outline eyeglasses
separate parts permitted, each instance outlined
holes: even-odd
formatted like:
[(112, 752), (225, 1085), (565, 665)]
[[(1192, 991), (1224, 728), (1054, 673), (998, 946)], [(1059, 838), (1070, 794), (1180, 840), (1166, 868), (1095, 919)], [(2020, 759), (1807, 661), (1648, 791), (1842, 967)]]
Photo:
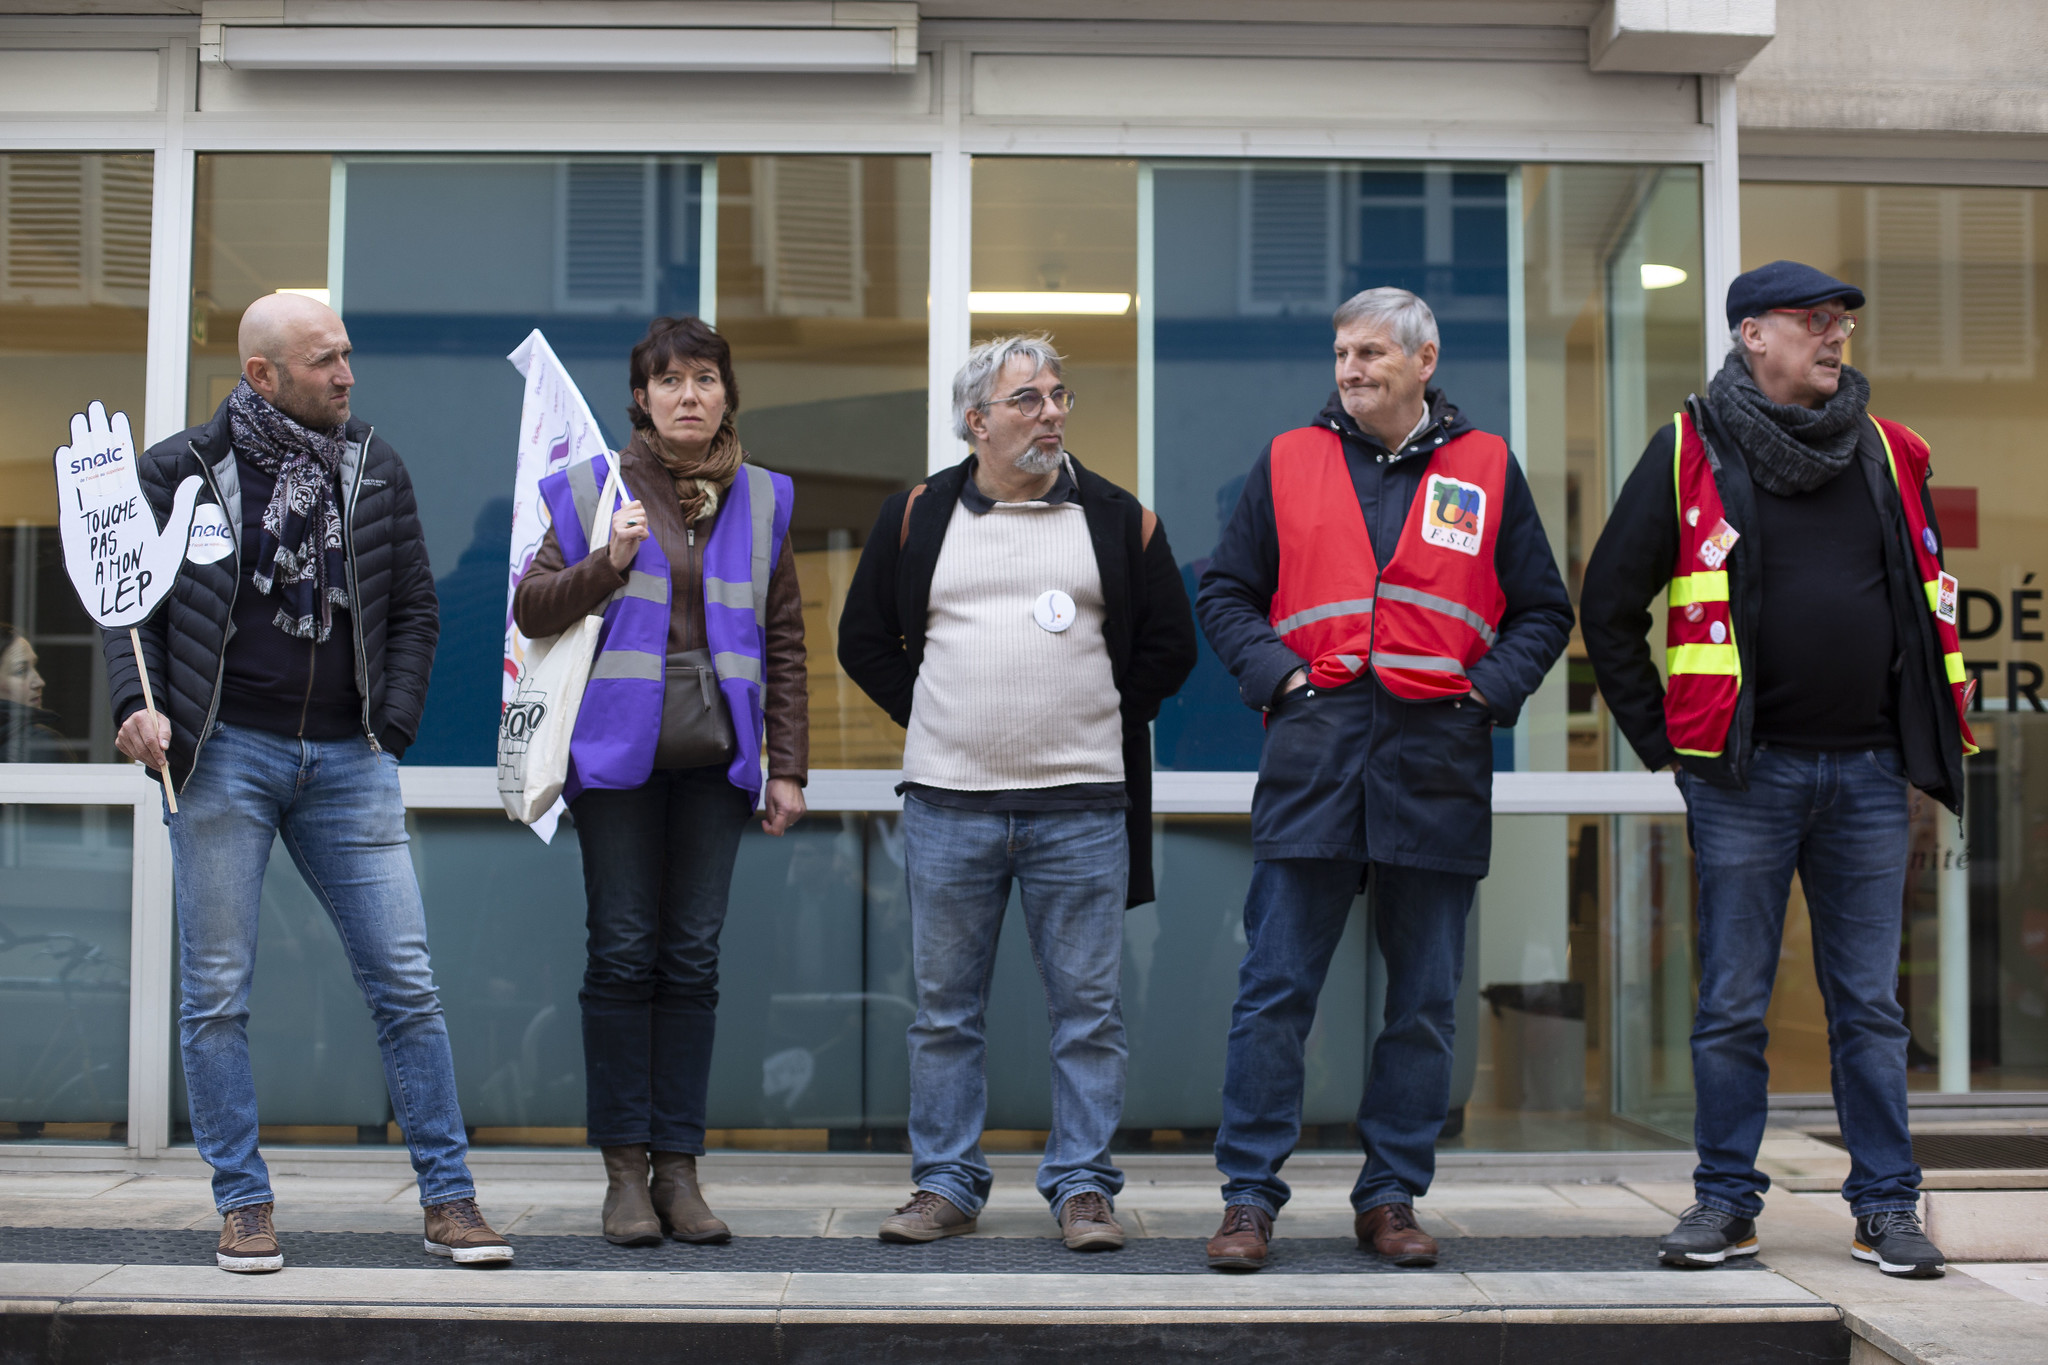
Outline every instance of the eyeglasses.
[(1811, 335), (1825, 336), (1831, 327), (1839, 323), (1845, 338), (1851, 336), (1858, 326), (1859, 318), (1853, 313), (1835, 313), (1822, 308), (1773, 308), (1770, 312), (1804, 317), (1806, 329)]
[(993, 399), (979, 405), (983, 410), (997, 403), (1013, 403), (1021, 415), (1028, 418), (1038, 417), (1048, 399), (1060, 414), (1072, 412), (1076, 399), (1075, 393), (1064, 387), (1059, 387), (1046, 394), (1034, 389), (1027, 389), (1008, 397)]

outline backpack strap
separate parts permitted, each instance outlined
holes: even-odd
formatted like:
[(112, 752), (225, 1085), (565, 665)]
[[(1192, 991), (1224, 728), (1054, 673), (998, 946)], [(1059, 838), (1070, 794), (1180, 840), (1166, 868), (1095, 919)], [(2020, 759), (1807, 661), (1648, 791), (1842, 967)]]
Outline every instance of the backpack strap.
[(918, 497), (926, 491), (927, 484), (921, 483), (912, 489), (906, 502), (899, 532), (899, 551), (906, 545), (909, 533), (912, 509)]

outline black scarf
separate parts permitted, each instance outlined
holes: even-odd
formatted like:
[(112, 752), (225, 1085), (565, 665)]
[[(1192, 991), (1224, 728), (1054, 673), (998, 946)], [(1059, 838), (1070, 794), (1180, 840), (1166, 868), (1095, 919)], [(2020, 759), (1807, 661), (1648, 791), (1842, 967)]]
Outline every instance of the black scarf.
[(1783, 496), (1813, 491), (1840, 473), (1852, 458), (1866, 414), (1869, 396), (1869, 382), (1860, 372), (1844, 363), (1837, 392), (1820, 409), (1774, 403), (1761, 392), (1739, 350), (1732, 350), (1708, 387), (1715, 414), (1739, 443), (1754, 481), (1770, 493)]
[(252, 577), (258, 592), (279, 598), (274, 624), (287, 635), (325, 643), (332, 629), (332, 607), (348, 607), (336, 473), (347, 448), (342, 425), (319, 431), (302, 425), (256, 393), (244, 378), (227, 399), (234, 453), (275, 479), (273, 494), (263, 513)]

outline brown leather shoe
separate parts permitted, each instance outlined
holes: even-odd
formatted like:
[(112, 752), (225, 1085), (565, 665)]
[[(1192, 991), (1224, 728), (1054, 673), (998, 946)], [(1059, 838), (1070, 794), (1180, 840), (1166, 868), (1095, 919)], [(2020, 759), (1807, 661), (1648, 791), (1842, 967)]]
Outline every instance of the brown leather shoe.
[(275, 1234), (273, 1219), (274, 1203), (265, 1203), (237, 1208), (226, 1212), (216, 1254), (218, 1268), (237, 1273), (259, 1273), (279, 1270), (283, 1267), (284, 1258)]
[(926, 1243), (950, 1236), (971, 1234), (976, 1231), (978, 1221), (935, 1192), (918, 1190), (905, 1205), (900, 1207), (880, 1225), (878, 1235), (881, 1241), (896, 1243)]
[(657, 1151), (652, 1154), (653, 1179), (650, 1192), (654, 1210), (663, 1228), (676, 1240), (694, 1244), (723, 1244), (731, 1240), (730, 1228), (709, 1209), (701, 1194), (695, 1155)]
[(1062, 1204), (1058, 1218), (1064, 1245), (1073, 1251), (1096, 1251), (1121, 1249), (1125, 1243), (1125, 1231), (1113, 1216), (1107, 1197), (1097, 1190), (1084, 1190), (1070, 1197)]
[(430, 1254), (450, 1258), (459, 1265), (509, 1263), (515, 1258), (513, 1248), (488, 1225), (472, 1197), (426, 1207), (424, 1250)]
[(1408, 1203), (1388, 1203), (1375, 1206), (1356, 1215), (1354, 1228), (1360, 1250), (1374, 1252), (1398, 1266), (1415, 1268), (1432, 1267), (1438, 1262), (1439, 1244), (1417, 1225), (1412, 1205)]
[(1222, 1224), (1207, 1244), (1208, 1262), (1211, 1268), (1235, 1271), (1258, 1271), (1266, 1262), (1273, 1218), (1260, 1206), (1240, 1203), (1226, 1206)]
[(608, 1184), (602, 1207), (602, 1232), (606, 1240), (616, 1245), (638, 1247), (659, 1245), (664, 1240), (664, 1230), (649, 1195), (649, 1153), (644, 1144), (605, 1147), (601, 1148)]

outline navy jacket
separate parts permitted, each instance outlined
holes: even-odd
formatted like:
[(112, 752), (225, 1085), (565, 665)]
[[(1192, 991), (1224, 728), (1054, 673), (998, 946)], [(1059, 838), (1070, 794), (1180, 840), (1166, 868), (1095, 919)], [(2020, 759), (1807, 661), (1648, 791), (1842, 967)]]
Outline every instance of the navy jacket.
[[(1520, 464), (1509, 463), (1495, 565), (1507, 601), (1494, 646), (1467, 671), (1485, 706), (1468, 697), (1415, 703), (1392, 696), (1369, 674), (1337, 690), (1305, 686), (1275, 706), (1282, 683), (1306, 662), (1280, 641), (1267, 619), (1278, 579), (1279, 549), (1272, 498), (1269, 443), (1258, 459), (1200, 585), (1196, 613), (1216, 653), (1239, 680), (1242, 701), (1270, 714), (1251, 816), (1255, 858), (1330, 858), (1380, 862), (1479, 877), (1488, 871), (1491, 832), (1492, 726), (1513, 724), (1526, 700), (1564, 651), (1574, 619), (1570, 602)], [(1313, 423), (1338, 431), (1377, 562), (1390, 561), (1433, 449), (1473, 427), (1432, 388), (1427, 427), (1398, 457), (1359, 429), (1334, 394)]]

